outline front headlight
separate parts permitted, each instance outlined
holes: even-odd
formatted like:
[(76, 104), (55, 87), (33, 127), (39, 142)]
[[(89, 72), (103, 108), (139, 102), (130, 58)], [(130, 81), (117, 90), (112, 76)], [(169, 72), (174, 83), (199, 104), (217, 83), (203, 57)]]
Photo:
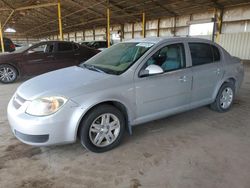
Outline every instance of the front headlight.
[(45, 116), (50, 115), (56, 112), (66, 103), (68, 99), (65, 98), (60, 96), (52, 96), (50, 97), (45, 97), (36, 99), (32, 101), (29, 105), (26, 110), (26, 113), (35, 116)]

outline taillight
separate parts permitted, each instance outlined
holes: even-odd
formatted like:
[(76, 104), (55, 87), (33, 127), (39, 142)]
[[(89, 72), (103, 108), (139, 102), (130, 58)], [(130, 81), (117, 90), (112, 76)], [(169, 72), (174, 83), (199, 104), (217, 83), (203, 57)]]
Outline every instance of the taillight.
[(10, 48), (13, 49), (15, 49), (15, 45), (14, 44), (10, 44)]

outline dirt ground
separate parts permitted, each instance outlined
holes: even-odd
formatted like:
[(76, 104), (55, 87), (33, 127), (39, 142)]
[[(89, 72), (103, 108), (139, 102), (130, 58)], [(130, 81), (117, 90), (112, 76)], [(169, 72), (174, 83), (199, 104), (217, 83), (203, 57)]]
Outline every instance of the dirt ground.
[(87, 188), (110, 188), (114, 187), (131, 188), (143, 187), (150, 188), (250, 188), (250, 63), (246, 63), (246, 71), (245, 80), (239, 95), (231, 111), (223, 114), (212, 111), (208, 108), (204, 107), (184, 113), (160, 120), (141, 125), (134, 128), (132, 136), (126, 135), (121, 145), (117, 148), (111, 151), (101, 154), (97, 154), (86, 151), (79, 143), (61, 146), (45, 147), (34, 147), (23, 144), (14, 137), (10, 130), (6, 115), (6, 106), (11, 96), (21, 82), (13, 84), (7, 85), (0, 84), (0, 188), (49, 187), (68, 188), (80, 187)]

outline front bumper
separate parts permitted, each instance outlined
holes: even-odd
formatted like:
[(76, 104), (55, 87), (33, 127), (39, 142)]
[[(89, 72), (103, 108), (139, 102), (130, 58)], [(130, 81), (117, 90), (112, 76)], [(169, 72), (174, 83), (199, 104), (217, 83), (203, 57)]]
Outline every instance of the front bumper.
[(74, 142), (76, 139), (76, 134), (79, 121), (80, 117), (80, 113), (78, 113), (79, 107), (76, 103), (70, 100), (57, 112), (51, 115), (42, 117), (38, 117), (27, 114), (25, 112), (31, 101), (21, 100), (19, 95), (17, 99), (16, 94), (10, 101), (8, 105), (7, 111), (9, 123), (14, 134), (19, 140), (27, 144), (39, 146), (44, 146), (57, 144), (70, 143)]

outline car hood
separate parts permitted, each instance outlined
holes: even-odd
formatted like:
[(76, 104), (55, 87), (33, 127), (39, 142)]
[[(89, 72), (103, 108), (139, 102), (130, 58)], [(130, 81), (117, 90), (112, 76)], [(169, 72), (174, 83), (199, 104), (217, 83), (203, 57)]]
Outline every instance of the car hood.
[(80, 68), (82, 67), (73, 66), (44, 74), (31, 79), (25, 82), (17, 89), (17, 93), (22, 97), (27, 100), (32, 100), (44, 96), (57, 96), (55, 95), (64, 96), (70, 98), (87, 93), (96, 91), (98, 88), (102, 87), (106, 84), (109, 83), (108, 80), (116, 76), (85, 69), (87, 68)]

